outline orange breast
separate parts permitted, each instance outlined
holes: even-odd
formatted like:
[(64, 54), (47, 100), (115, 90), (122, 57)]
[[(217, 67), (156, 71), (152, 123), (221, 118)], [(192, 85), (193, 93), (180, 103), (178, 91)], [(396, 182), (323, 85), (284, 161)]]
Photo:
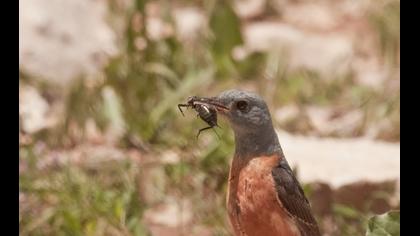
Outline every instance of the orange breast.
[(251, 159), (247, 161), (242, 160), (236, 156), (232, 162), (230, 173), (228, 197), (227, 201), (229, 217), (236, 235), (257, 236), (261, 235), (268, 236), (296, 236), (300, 235), (299, 231), (293, 222), (283, 210), (278, 200), (273, 179), (270, 171), (278, 164), (280, 156), (265, 156)]

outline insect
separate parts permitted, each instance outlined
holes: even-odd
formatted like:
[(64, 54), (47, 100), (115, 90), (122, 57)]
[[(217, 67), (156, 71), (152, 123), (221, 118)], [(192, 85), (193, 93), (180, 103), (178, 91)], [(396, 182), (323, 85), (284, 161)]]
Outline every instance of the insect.
[[(198, 131), (197, 138), (198, 138), (201, 132), (208, 129), (212, 128), (216, 126), (219, 127), (217, 123), (217, 113), (216, 109), (214, 105), (209, 103), (206, 103), (205, 100), (200, 98), (196, 96), (192, 96), (187, 99), (187, 103), (185, 104), (178, 104), (178, 107), (183, 116), (184, 114), (181, 108), (182, 107), (191, 107), (197, 112), (197, 116), (198, 116), (210, 126), (203, 128)], [(215, 130), (214, 131), (219, 138), (221, 138), (220, 137)]]

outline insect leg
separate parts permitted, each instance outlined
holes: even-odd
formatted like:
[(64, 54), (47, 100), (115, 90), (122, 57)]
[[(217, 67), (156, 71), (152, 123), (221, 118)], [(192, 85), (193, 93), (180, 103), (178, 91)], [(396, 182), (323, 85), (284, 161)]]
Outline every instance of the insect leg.
[(199, 130), (197, 134), (196, 138), (198, 138), (201, 132), (208, 129), (212, 128), (212, 126), (208, 126), (210, 127), (206, 127)]
[(182, 107), (187, 107), (190, 105), (186, 104), (178, 104), (178, 108), (182, 114), (184, 116), (185, 116), (181, 108)]
[[(219, 135), (216, 131), (217, 130), (213, 128), (213, 130), (219, 139), (220, 140), (221, 139)], [(217, 127), (221, 127), (219, 126), (217, 125)]]

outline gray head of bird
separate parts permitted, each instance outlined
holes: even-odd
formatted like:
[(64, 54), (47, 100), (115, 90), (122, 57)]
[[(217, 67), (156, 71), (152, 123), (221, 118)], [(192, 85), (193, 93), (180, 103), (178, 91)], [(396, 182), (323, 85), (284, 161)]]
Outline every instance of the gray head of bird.
[(218, 113), (226, 117), (236, 134), (237, 133), (258, 133), (268, 128), (272, 128), (272, 123), (269, 110), (264, 100), (257, 94), (250, 92), (238, 90), (226, 90), (216, 97), (210, 98), (211, 103), (221, 105), (216, 107)]
[(215, 97), (207, 98), (207, 102), (215, 106), (218, 113), (227, 118), (234, 132), (237, 150), (246, 153), (269, 153), (281, 149), (278, 140), (277, 135), (273, 127), (270, 113), (267, 105), (263, 99), (257, 94), (250, 92), (238, 90), (228, 90)]

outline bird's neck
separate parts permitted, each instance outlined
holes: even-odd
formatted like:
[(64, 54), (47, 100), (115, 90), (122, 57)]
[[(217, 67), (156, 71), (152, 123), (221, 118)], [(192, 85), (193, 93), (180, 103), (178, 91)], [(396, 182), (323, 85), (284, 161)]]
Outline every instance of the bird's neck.
[(268, 125), (252, 132), (243, 133), (241, 132), (235, 132), (235, 156), (243, 158), (255, 157), (262, 156), (272, 155), (276, 153), (282, 155), (282, 150), (276, 133), (272, 125)]

